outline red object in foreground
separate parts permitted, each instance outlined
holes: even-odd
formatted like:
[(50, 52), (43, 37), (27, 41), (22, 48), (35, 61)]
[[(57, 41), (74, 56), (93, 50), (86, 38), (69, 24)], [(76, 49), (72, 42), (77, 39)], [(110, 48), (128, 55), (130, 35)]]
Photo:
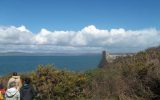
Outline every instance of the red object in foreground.
[(4, 94), (5, 94), (6, 90), (4, 89), (0, 89), (1, 93)]

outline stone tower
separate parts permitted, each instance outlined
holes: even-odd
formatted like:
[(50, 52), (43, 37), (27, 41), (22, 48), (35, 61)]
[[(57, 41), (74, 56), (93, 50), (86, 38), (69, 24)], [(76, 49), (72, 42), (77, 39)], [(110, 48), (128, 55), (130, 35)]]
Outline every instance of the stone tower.
[(107, 52), (105, 51), (102, 52), (102, 57), (100, 62), (98, 66), (98, 68), (104, 68), (108, 63), (107, 59), (106, 58), (107, 55), (110, 55), (105, 53)]

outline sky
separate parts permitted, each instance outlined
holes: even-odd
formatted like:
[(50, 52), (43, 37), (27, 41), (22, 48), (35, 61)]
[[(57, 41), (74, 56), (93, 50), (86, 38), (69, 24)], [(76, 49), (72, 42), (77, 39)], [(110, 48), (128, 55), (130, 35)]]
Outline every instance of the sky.
[(53, 53), (84, 52), (95, 53), (103, 51), (101, 50), (106, 50), (110, 52), (136, 52), (145, 49), (149, 47), (158, 46), (160, 43), (160, 0), (0, 0), (0, 52), (46, 52)]

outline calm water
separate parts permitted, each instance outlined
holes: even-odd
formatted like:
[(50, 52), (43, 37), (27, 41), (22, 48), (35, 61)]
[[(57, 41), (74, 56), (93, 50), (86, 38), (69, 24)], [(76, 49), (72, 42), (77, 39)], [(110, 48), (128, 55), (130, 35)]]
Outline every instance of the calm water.
[(10, 73), (14, 71), (19, 72), (24, 72), (31, 71), (36, 69), (37, 65), (42, 64), (52, 64), (56, 66), (56, 68), (61, 69), (66, 69), (74, 71), (83, 71), (97, 67), (98, 64), (100, 60), (101, 56), (99, 55), (92, 55), (88, 56), (0, 56), (0, 75), (2, 75)]

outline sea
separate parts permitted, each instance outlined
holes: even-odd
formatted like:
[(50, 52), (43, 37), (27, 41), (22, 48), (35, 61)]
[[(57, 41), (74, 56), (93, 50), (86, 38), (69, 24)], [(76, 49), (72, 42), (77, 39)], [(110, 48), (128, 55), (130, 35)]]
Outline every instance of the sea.
[(82, 72), (96, 68), (97, 68), (98, 65), (100, 61), (101, 57), (101, 55), (79, 55), (75, 56), (0, 56), (0, 76), (9, 74), (13, 72), (21, 72), (19, 73), (34, 71), (37, 67), (39, 65), (44, 65), (51, 64), (55, 66), (55, 68), (62, 70), (67, 70), (79, 72)]

